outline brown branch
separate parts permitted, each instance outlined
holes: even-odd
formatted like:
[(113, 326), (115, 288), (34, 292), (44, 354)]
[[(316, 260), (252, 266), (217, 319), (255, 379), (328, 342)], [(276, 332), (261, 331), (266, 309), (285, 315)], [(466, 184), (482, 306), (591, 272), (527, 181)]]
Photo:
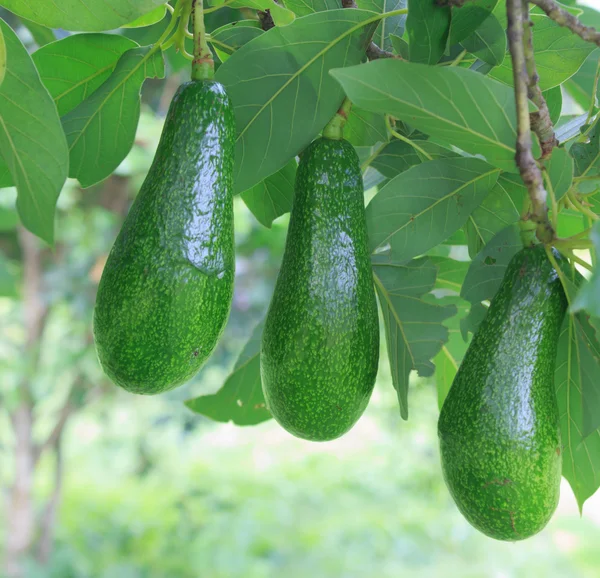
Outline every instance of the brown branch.
[(381, 49), (378, 45), (373, 42), (371, 42), (367, 48), (366, 54), (369, 60), (374, 60), (382, 58), (395, 58), (399, 59), (400, 57), (391, 52)]
[(555, 235), (548, 217), (547, 194), (543, 184), (542, 174), (532, 154), (532, 144), (528, 92), (529, 76), (527, 72), (524, 45), (524, 30), (527, 1), (519, 0), (507, 0), (507, 9), (508, 25), (507, 32), (513, 67), (513, 75), (517, 121), (516, 161), (523, 181), (527, 187), (532, 206), (530, 218), (537, 226), (537, 235), (541, 242), (550, 242)]
[(526, 66), (528, 77), (528, 96), (534, 103), (538, 107), (538, 111), (530, 113), (531, 128), (539, 139), (542, 151), (542, 160), (550, 156), (554, 147), (558, 145), (558, 141), (555, 135), (553, 125), (550, 117), (550, 113), (545, 99), (539, 86), (539, 76), (537, 72), (534, 55), (534, 51), (532, 29), (533, 24), (529, 18), (528, 4), (524, 1), (523, 6), (525, 19), (524, 24), (524, 37), (523, 41)]
[(562, 8), (553, 0), (530, 0), (532, 4), (538, 6), (549, 17), (561, 26), (568, 28), (574, 33), (578, 35), (584, 40), (600, 46), (600, 32), (593, 27), (585, 26), (578, 18)]

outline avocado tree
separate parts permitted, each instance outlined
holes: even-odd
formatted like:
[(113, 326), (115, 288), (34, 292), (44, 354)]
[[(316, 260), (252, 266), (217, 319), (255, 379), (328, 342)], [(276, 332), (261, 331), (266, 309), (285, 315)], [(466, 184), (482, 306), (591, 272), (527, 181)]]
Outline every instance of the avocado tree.
[[(327, 146), (320, 155), (302, 154), (319, 137), (351, 143), (341, 160), (331, 161), (331, 178), (337, 182), (355, 169), (368, 202), (364, 216), (354, 205), (346, 211), (365, 220), (368, 238), (356, 237), (368, 250), (371, 281), (362, 296), (375, 289), (383, 322), (387, 349), (401, 417), (408, 420), (409, 375), (435, 376), (441, 407), (469, 345), (498, 290), (511, 259), (526, 247), (540, 245), (565, 298), (550, 358), (561, 440), (562, 475), (568, 480), (581, 507), (600, 485), (600, 279), (595, 268), (600, 245), (600, 111), (598, 101), (600, 18), (594, 9), (546, 0), (448, 0), (378, 1), (368, 0), (226, 0), (222, 2), (90, 0), (68, 2), (1, 0), (5, 20), (0, 19), (0, 187), (16, 188), (16, 202), (0, 194), (0, 228), (18, 231), (27, 301), (27, 353), (34, 362), (45, 310), (39, 299), (40, 242), (52, 248), (55, 240), (55, 208), (66, 181), (88, 190), (116, 172), (132, 148), (139, 120), (141, 90), (162, 78), (179, 80), (188, 60), (194, 80), (214, 79), (227, 92), (235, 118), (235, 146), (218, 168), (264, 227), (292, 209), (295, 190), (316, 189), (324, 182), (297, 165), (332, 157)], [(215, 420), (247, 426), (271, 419), (261, 381), (262, 322), (249, 338), (232, 373), (217, 393), (187, 401), (188, 409)], [(22, 382), (11, 399), (10, 411), (16, 447), (33, 447), (27, 462), (15, 466), (14, 492), (31, 492), (30, 473), (40, 448), (32, 442), (33, 413), (30, 387)], [(191, 143), (207, 106), (203, 98), (184, 100), (164, 132), (183, 127)], [(8, 542), (7, 575), (19, 576), (18, 555), (30, 546), (33, 530), (29, 511)], [(162, 151), (163, 169), (153, 177), (186, 181), (166, 163), (170, 152), (193, 169), (195, 148)], [(0, 255), (2, 291), (13, 291), (21, 273), (19, 265)], [(187, 209), (173, 193), (156, 214)], [(319, 220), (323, 231), (332, 230), (343, 208)], [(279, 345), (277, 331), (271, 324), (266, 340), (275, 353)], [(67, 409), (49, 438), (50, 447), (62, 430)], [(277, 354), (269, 357), (268, 377), (276, 374)], [(295, 239), (300, 254), (312, 237), (308, 235)], [(537, 270), (525, 268), (516, 273), (533, 278)], [(372, 347), (377, 338), (366, 336), (362, 346)], [(114, 323), (106, 325), (109, 344)], [(217, 106), (212, 114), (229, 114)], [(315, 296), (297, 295), (308, 303)], [(284, 298), (278, 309), (287, 314)]]

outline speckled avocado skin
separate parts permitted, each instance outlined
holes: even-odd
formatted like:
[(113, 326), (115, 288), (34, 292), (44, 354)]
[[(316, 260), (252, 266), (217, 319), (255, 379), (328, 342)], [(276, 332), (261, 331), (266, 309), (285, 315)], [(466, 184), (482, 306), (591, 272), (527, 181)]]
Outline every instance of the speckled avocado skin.
[(185, 382), (197, 372), (215, 348), (229, 314), (232, 299), (235, 264), (233, 226), (233, 170), (235, 127), (232, 107), (223, 87), (219, 83), (196, 81), (182, 85), (173, 98), (153, 164), (110, 252), (99, 286), (94, 316), (94, 336), (99, 360), (105, 372), (114, 382), (130, 392), (141, 394), (157, 394), (171, 389)]
[(326, 441), (339, 437), (352, 427), (364, 411), (371, 395), (377, 371), (379, 350), (378, 316), (368, 249), (362, 178), (357, 154), (347, 141), (321, 138), (313, 142), (303, 153), (296, 177), (295, 194), (283, 260), (264, 328), (261, 353), (261, 370), (263, 389), (268, 408), (279, 423), (294, 436), (314, 441)]
[(558, 503), (562, 463), (559, 418), (554, 386), (554, 374), (558, 339), (567, 304), (560, 281), (542, 246), (522, 249), (510, 262), (498, 292), (470, 345), (441, 411), (438, 426), (442, 466), (447, 485), (461, 512), (474, 527), (493, 539), (514, 541), (524, 539), (542, 530), (550, 519)]

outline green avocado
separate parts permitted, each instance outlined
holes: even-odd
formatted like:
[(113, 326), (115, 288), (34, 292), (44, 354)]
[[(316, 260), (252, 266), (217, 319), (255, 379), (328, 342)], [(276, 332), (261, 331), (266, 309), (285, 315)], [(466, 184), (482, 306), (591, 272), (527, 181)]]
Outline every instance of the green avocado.
[(131, 392), (142, 394), (157, 394), (171, 389), (190, 379), (201, 367), (216, 346), (229, 314), (232, 298), (235, 266), (233, 222), (233, 170), (235, 127), (232, 105), (222, 85), (215, 82), (194, 81), (181, 85), (172, 101), (153, 163), (110, 253), (100, 281), (94, 315), (94, 337), (99, 360), (106, 374), (118, 385)]
[(325, 441), (339, 437), (352, 427), (364, 411), (371, 395), (378, 368), (379, 340), (378, 316), (368, 247), (362, 176), (356, 151), (347, 141), (319, 138), (303, 152), (297, 172), (293, 205), (283, 260), (264, 328), (260, 358), (262, 383), (267, 406), (277, 421), (288, 431), (298, 437), (314, 441)]
[(543, 245), (520, 250), (511, 260), (499, 289), (469, 347), (442, 408), (438, 425), (442, 468), (447, 485), (459, 509), (473, 526), (488, 536), (500, 540), (516, 541), (532, 536), (544, 528), (558, 504), (562, 463), (559, 418), (554, 386), (554, 375), (558, 340), (567, 305), (566, 297), (557, 274), (547, 256)]

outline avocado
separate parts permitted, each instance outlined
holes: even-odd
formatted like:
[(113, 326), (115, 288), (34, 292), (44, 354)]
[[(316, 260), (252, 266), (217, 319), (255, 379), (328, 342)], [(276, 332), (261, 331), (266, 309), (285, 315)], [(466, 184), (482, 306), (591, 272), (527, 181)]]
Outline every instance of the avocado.
[(260, 360), (262, 384), (267, 406), (276, 420), (293, 435), (312, 441), (325, 441), (339, 437), (350, 429), (363, 413), (371, 395), (378, 368), (379, 338), (378, 316), (368, 247), (362, 176), (357, 153), (346, 140), (320, 138), (309, 145), (301, 157), (295, 181), (295, 192), (283, 260), (263, 331)]
[(542, 245), (521, 249), (510, 262), (498, 291), (468, 349), (440, 413), (438, 428), (442, 467), (446, 483), (460, 511), (473, 526), (488, 536), (500, 540), (516, 541), (532, 536), (544, 528), (558, 504), (562, 463), (559, 418), (554, 386), (554, 374), (558, 340), (567, 305), (567, 301), (560, 281)]
[(232, 298), (235, 266), (233, 222), (233, 170), (235, 127), (232, 105), (222, 85), (215, 82), (193, 81), (179, 87), (172, 101), (153, 163), (108, 257), (99, 286), (94, 315), (94, 336), (98, 357), (105, 372), (114, 382), (128, 391), (140, 394), (157, 394), (171, 389), (185, 382), (198, 371), (216, 346), (229, 314)]

